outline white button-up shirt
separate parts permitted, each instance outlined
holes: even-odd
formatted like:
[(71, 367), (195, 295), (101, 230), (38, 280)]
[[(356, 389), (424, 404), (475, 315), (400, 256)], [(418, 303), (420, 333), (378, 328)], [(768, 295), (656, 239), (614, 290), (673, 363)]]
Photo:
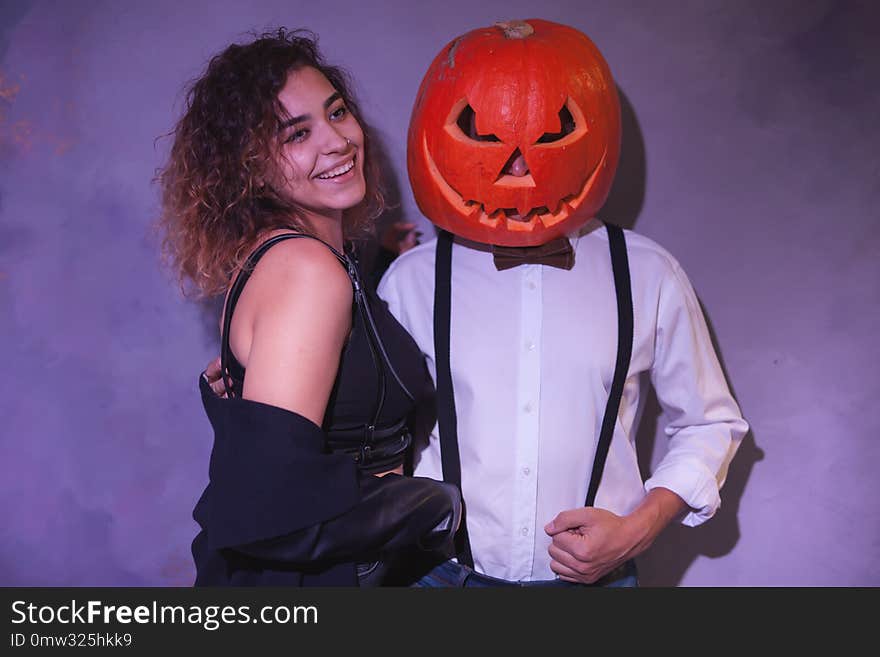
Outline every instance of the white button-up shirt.
[[(550, 540), (542, 527), (560, 511), (583, 506), (616, 360), (618, 328), (615, 291), (606, 229), (595, 220), (571, 240), (577, 257), (571, 271), (540, 265), (523, 265), (497, 272), (489, 248), (456, 240), (452, 255), (451, 368), (457, 415), (463, 495), (467, 505), (469, 534), (477, 571), (509, 580), (553, 579), (548, 551)], [(634, 340), (632, 358), (596, 505), (620, 515), (630, 512), (651, 488), (662, 486), (678, 494), (691, 508), (683, 522), (694, 526), (711, 517), (720, 505), (719, 490), (732, 457), (747, 428), (722, 374), (699, 304), (684, 272), (668, 253), (649, 239), (626, 231), (634, 304)], [(378, 292), (427, 356), (429, 368), (436, 382), (433, 334), (435, 239), (403, 254), (388, 268)], [(642, 392), (642, 373), (649, 373), (665, 415), (669, 449), (648, 480), (643, 483), (636, 457), (634, 422)], [(415, 474), (442, 479), (438, 428), (435, 424), (428, 446), (417, 455)]]

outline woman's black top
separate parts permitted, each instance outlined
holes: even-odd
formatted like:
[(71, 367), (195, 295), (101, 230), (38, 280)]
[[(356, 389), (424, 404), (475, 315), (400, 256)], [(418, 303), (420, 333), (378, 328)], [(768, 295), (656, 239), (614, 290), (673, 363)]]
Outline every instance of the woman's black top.
[(335, 517), (354, 506), (360, 497), (361, 478), (367, 473), (392, 469), (402, 463), (411, 441), (409, 432), (417, 404), (433, 393), (433, 384), (418, 346), (373, 292), (364, 288), (354, 255), (331, 250), (348, 272), (354, 291), (352, 330), (342, 353), (322, 428), (299, 415), (276, 407), (240, 398), (245, 372), (229, 350), (228, 337), (234, 307), (257, 262), (272, 245), (287, 239), (312, 237), (288, 232), (265, 241), (249, 258), (230, 291), (224, 318), (221, 360), (230, 399), (216, 398), (202, 376), (199, 382), (203, 404), (216, 434), (209, 470), (210, 480), (192, 515), (202, 529), (191, 545), (197, 571), (196, 585), (299, 586), (356, 585), (355, 564), (316, 565), (313, 569), (255, 558), (234, 547), (285, 534)]
[[(426, 387), (432, 385), (421, 352), (412, 338), (390, 313), (387, 307), (368, 286), (364, 286), (353, 251), (343, 255), (322, 241), (334, 254), (348, 273), (354, 289), (352, 329), (341, 355), (337, 374), (322, 424), (329, 451), (351, 454), (361, 471), (372, 474), (393, 469), (403, 464), (405, 454), (412, 441), (408, 425), (417, 398), (424, 394)], [(300, 233), (286, 233), (266, 241), (249, 257), (230, 291), (225, 310), (221, 354), (223, 371), (228, 373), (227, 390), (239, 397), (243, 385), (245, 370), (230, 351), (228, 338), (232, 315), (240, 294), (259, 260), (274, 244), (289, 239), (311, 237)]]

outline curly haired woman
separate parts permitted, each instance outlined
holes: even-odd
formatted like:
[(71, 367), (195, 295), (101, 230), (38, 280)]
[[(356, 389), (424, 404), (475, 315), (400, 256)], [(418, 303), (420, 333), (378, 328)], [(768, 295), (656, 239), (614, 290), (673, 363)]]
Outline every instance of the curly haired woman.
[(418, 347), (372, 292), (364, 287), (349, 241), (365, 233), (384, 206), (368, 130), (342, 70), (324, 63), (312, 34), (281, 29), (242, 45), (231, 45), (211, 60), (205, 72), (190, 88), (168, 160), (160, 174), (164, 248), (183, 280), (203, 295), (227, 294), (221, 325), (223, 399), (213, 394), (206, 376), (200, 377), (201, 396), (215, 433), (207, 486), (193, 513), (202, 530), (192, 544), (199, 585), (374, 585), (394, 553), (415, 547), (434, 549), (447, 544), (458, 525), (461, 503), (456, 489), (437, 481), (400, 476), (404, 456), (411, 443), (408, 420), (430, 380)]

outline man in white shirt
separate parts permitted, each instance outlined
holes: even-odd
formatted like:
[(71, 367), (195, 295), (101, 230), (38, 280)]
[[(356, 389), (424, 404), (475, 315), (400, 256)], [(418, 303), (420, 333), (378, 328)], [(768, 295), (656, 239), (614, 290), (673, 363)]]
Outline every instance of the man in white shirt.
[[(720, 505), (719, 492), (732, 457), (747, 428), (722, 374), (698, 301), (685, 273), (670, 254), (647, 238), (625, 231), (625, 251), (631, 292), (631, 357), (621, 361), (621, 345), (628, 345), (621, 308), (630, 307), (625, 282), (609, 258), (609, 241), (624, 239), (593, 216), (608, 194), (619, 152), (619, 113), (613, 81), (594, 45), (577, 31), (542, 21), (504, 23), (497, 38), (484, 28), (458, 38), (441, 51), (422, 83), (410, 128), (409, 171), (418, 205), (434, 223), (456, 235), (451, 246), (432, 241), (404, 253), (389, 268), (377, 291), (427, 356), (430, 371), (443, 389), (443, 368), (448, 368), (451, 399), (445, 420), (457, 437), (458, 454), (442, 456), (440, 427), (435, 426), (424, 449), (417, 454), (414, 474), (442, 479), (458, 469), (466, 510), (466, 550), (425, 577), (422, 585), (487, 585), (507, 583), (633, 583), (633, 561), (674, 518), (693, 526), (710, 519)], [(493, 146), (521, 136), (480, 114), (486, 105), (460, 82), (490, 74), (497, 89), (515, 88), (519, 80), (506, 80), (504, 50), (526, 44), (537, 58), (548, 34), (571, 50), (584, 41), (584, 68), (572, 71), (573, 80), (591, 79), (584, 97), (571, 92), (547, 141), (562, 140), (574, 151), (580, 138), (595, 140), (605, 124), (607, 144), (582, 175), (583, 189), (564, 209), (566, 230), (523, 242), (523, 223), (543, 228), (561, 220), (548, 209), (495, 212), (475, 213), (474, 195), (461, 191), (490, 168), (481, 154), (471, 165), (442, 153), (494, 135)], [(667, 421), (668, 450), (648, 480), (643, 483), (635, 454), (636, 421), (645, 375), (650, 377)], [(546, 156), (524, 139), (500, 170), (486, 173), (509, 189), (538, 188), (548, 180), (531, 164)], [(544, 242), (572, 247), (553, 265), (532, 263), (528, 254)], [(437, 96), (458, 101), (451, 119), (440, 136), (432, 136), (430, 121), (444, 114), (431, 105)], [(508, 107), (519, 100), (509, 96), (493, 104), (507, 116), (528, 117), (517, 124), (528, 125), (541, 97), (532, 97), (525, 108)], [(449, 326), (448, 357), (435, 353), (437, 326)], [(435, 294), (449, 285), (447, 316), (438, 322)], [(620, 367), (619, 405), (609, 404), (616, 367)], [(605, 423), (608, 455), (597, 449)], [(438, 259), (449, 268), (448, 279), (439, 278)], [(455, 167), (477, 166), (474, 172), (455, 171)], [(540, 75), (516, 69), (508, 75)]]
[[(712, 516), (720, 505), (719, 491), (732, 455), (747, 428), (726, 384), (693, 289), (678, 263), (664, 249), (640, 235), (626, 232), (634, 309), (633, 349), (614, 432), (594, 508), (583, 508), (598, 437), (614, 371), (618, 326), (606, 227), (594, 219), (571, 239), (576, 259), (571, 271), (532, 263), (497, 272), (490, 248), (457, 239), (452, 250), (452, 300), (450, 358), (458, 426), (462, 488), (476, 571), (507, 580), (547, 580), (555, 575), (590, 583), (645, 550), (664, 526), (688, 506), (682, 522), (697, 526)], [(435, 381), (433, 310), (436, 239), (400, 255), (383, 277), (378, 293), (425, 353)], [(644, 389), (642, 373), (649, 374), (665, 416), (669, 450), (644, 484), (637, 464), (634, 423)], [(435, 425), (426, 448), (417, 455), (414, 474), (442, 479), (439, 433)]]

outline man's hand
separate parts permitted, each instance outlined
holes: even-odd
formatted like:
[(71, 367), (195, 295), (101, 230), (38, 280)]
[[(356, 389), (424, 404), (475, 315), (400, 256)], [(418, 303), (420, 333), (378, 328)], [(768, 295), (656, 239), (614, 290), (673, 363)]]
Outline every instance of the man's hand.
[(416, 224), (403, 221), (398, 221), (386, 228), (383, 233), (380, 240), (381, 246), (388, 251), (394, 254), (399, 255), (416, 246), (421, 233), (415, 230)]
[(655, 488), (649, 492), (637, 508), (627, 516), (619, 516), (609, 511), (593, 507), (584, 507), (561, 512), (544, 528), (546, 533), (553, 538), (549, 553), (551, 557), (551, 568), (562, 580), (587, 584), (595, 582), (624, 563), (645, 551), (664, 527), (686, 507), (685, 503), (673, 492), (663, 488)]
[(638, 542), (638, 529), (622, 517), (608, 511), (592, 507), (586, 507), (560, 512), (544, 529), (553, 539), (548, 551), (552, 559), (551, 568), (562, 580), (589, 584), (596, 581), (635, 555), (634, 549)]
[(221, 373), (221, 360), (219, 356), (206, 365), (204, 375), (206, 380), (215, 394), (223, 399), (227, 397), (226, 388), (222, 380)]

